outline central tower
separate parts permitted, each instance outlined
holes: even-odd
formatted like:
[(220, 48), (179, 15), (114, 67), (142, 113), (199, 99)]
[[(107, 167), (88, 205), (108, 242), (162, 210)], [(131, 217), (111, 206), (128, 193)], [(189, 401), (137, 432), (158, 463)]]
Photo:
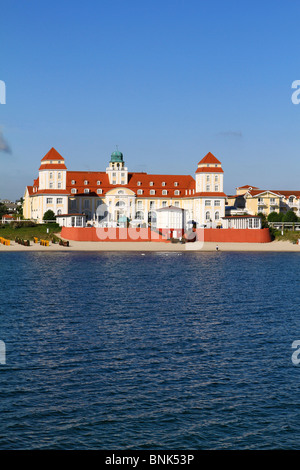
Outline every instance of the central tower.
[(109, 167), (106, 168), (106, 172), (109, 178), (109, 183), (115, 185), (128, 185), (128, 170), (123, 159), (123, 153), (117, 150), (111, 154), (111, 158), (109, 163)]

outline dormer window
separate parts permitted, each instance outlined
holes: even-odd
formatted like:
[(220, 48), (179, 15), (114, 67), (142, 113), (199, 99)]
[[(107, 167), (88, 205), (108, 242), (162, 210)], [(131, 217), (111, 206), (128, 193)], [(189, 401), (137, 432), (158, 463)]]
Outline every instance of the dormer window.
[(174, 182), (174, 186), (178, 186), (178, 182)]
[(74, 180), (72, 180), (71, 183), (73, 185), (77, 182)]
[(85, 188), (84, 191), (84, 193), (89, 193), (89, 189), (87, 188)]
[(98, 180), (97, 183), (98, 186), (101, 185), (101, 181)]
[(76, 188), (72, 188), (71, 191), (72, 194), (76, 194), (77, 193), (77, 189)]
[(162, 182), (162, 186), (166, 186), (166, 182)]
[(102, 189), (97, 189), (97, 194), (102, 194)]
[(84, 180), (84, 185), (87, 185), (88, 184), (88, 180)]
[(174, 193), (174, 195), (180, 195), (180, 191), (179, 190), (175, 190)]
[(143, 190), (139, 189), (138, 191), (137, 189), (137, 193), (138, 195), (142, 195), (143, 194)]
[(150, 195), (155, 195), (155, 190), (150, 190)]
[(141, 181), (138, 181), (137, 184), (139, 186), (141, 186), (142, 182), (141, 184)]
[(168, 191), (167, 190), (163, 190), (162, 193), (162, 195), (167, 195)]

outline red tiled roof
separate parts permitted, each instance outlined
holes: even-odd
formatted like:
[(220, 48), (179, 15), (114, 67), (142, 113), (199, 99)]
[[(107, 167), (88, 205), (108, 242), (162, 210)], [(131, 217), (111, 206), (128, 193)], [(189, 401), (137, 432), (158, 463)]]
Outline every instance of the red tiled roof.
[[(128, 173), (128, 185), (113, 185), (109, 183), (108, 175), (104, 172), (69, 171), (67, 173), (67, 189), (71, 192), (72, 187), (77, 189), (77, 194), (84, 194), (84, 189), (89, 189), (90, 193), (87, 194), (94, 195), (97, 191), (97, 189), (102, 189), (102, 196), (116, 187), (129, 189), (136, 193), (139, 189), (144, 192), (138, 197), (160, 197), (164, 196), (173, 197), (181, 197), (185, 195), (185, 190), (195, 188), (195, 182), (191, 175), (156, 175), (144, 173)], [(162, 192), (163, 190), (167, 190), (168, 194), (163, 196)], [(150, 194), (150, 190), (155, 190), (155, 195)], [(181, 191), (179, 195), (174, 195), (177, 190)], [(101, 181), (101, 185), (97, 185), (97, 181)], [(85, 179), (89, 184), (84, 184)], [(176, 187), (174, 184), (175, 182), (179, 184)], [(150, 181), (154, 184), (150, 186)], [(75, 184), (70, 183), (74, 180)], [(161, 185), (164, 181), (165, 186)]]
[(60, 195), (70, 195), (70, 191), (61, 189), (41, 189), (33, 193), (33, 195), (47, 195), (47, 194), (51, 195), (55, 194)]
[(50, 160), (64, 160), (64, 158), (52, 147), (47, 154), (43, 157), (41, 161)]
[(224, 172), (222, 168), (220, 167), (201, 167), (196, 170), (196, 173), (204, 172), (207, 173), (211, 172), (214, 173), (219, 173)]
[(244, 185), (244, 186), (237, 187), (236, 189), (250, 189), (248, 188), (256, 189), (260, 189), (257, 187), (248, 185)]
[(223, 192), (197, 192), (193, 195), (195, 196), (204, 197), (218, 197), (223, 198), (228, 196)]
[(221, 164), (221, 162), (210, 152), (197, 164)]
[(58, 164), (59, 163), (55, 164), (41, 164), (41, 167), (40, 165), (39, 170), (43, 170), (58, 169), (62, 169), (66, 170), (67, 168), (64, 163)]

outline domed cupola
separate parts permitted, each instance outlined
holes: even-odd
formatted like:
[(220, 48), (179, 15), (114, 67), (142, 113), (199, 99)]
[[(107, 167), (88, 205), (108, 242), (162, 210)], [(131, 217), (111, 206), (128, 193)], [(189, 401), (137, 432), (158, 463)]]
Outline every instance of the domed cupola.
[(108, 175), (110, 184), (117, 185), (124, 185), (128, 184), (128, 170), (125, 166), (125, 163), (123, 159), (123, 153), (117, 149), (111, 154), (111, 158), (109, 162), (109, 167), (105, 170)]
[(111, 154), (111, 160), (109, 160), (113, 163), (120, 162), (118, 163), (123, 162), (123, 156), (122, 152), (121, 152), (117, 150), (115, 151)]

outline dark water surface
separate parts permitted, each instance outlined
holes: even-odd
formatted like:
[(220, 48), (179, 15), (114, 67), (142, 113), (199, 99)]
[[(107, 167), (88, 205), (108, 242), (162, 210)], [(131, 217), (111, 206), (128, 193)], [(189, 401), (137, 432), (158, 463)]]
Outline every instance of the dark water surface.
[(276, 448), (295, 449), (300, 447), (299, 417), (300, 413), (300, 366), (292, 365), (292, 341), (300, 339), (299, 311), (300, 299), (300, 255), (293, 253), (144, 253), (129, 254), (119, 253), (0, 253), (0, 339), (6, 343), (6, 365), (0, 365), (0, 449), (272, 449)]

